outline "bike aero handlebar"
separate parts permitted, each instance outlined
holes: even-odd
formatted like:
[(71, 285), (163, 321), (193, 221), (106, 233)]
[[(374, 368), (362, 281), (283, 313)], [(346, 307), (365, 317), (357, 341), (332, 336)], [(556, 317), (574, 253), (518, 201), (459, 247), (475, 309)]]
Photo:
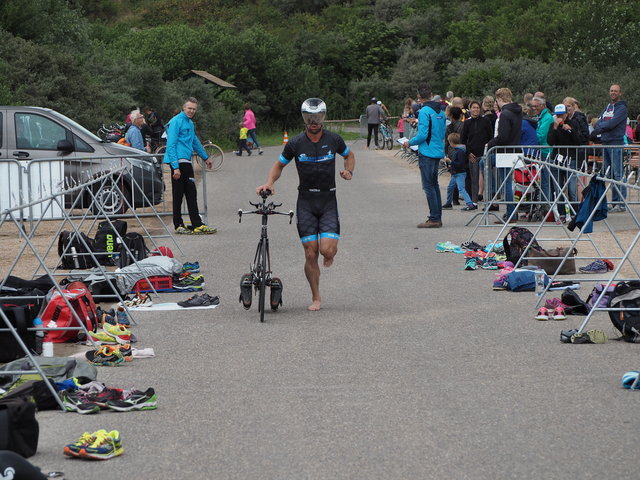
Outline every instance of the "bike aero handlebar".
[(263, 200), (263, 203), (259, 203), (255, 204), (251, 202), (248, 202), (252, 205), (256, 207), (256, 210), (249, 210), (245, 211), (241, 209), (238, 210), (239, 219), (239, 223), (241, 223), (242, 215), (247, 214), (254, 214), (266, 216), (273, 215), (282, 215), (289, 216), (289, 222), (291, 225), (294, 214), (293, 209), (288, 212), (279, 212), (274, 210), (283, 204), (276, 204), (272, 203), (266, 204)]

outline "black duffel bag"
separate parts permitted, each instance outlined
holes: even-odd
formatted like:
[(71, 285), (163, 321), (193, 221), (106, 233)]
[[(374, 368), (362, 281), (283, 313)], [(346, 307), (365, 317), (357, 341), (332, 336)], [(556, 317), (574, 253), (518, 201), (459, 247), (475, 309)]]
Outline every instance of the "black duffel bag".
[(37, 450), (39, 435), (39, 425), (35, 417), (36, 405), (29, 397), (22, 396), (13, 398), (0, 399), (0, 450), (8, 450), (13, 451), (25, 458), (33, 456)]

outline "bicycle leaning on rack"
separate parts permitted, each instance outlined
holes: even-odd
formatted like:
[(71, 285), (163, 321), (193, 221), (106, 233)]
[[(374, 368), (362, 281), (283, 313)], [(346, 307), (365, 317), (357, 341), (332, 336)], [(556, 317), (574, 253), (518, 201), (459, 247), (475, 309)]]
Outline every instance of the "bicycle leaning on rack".
[(267, 203), (266, 200), (272, 192), (264, 189), (260, 195), (262, 199), (261, 203), (248, 202), (257, 209), (244, 212), (241, 208), (238, 212), (240, 223), (244, 214), (256, 214), (262, 216), (261, 234), (253, 261), (250, 268), (250, 273), (242, 275), (240, 286), (241, 290), (240, 301), (247, 310), (252, 306), (252, 289), (258, 294), (258, 308), (260, 315), (260, 322), (264, 322), (266, 287), (270, 287), (270, 306), (272, 311), (276, 311), (282, 303), (282, 295), (283, 285), (280, 279), (272, 276), (270, 261), (269, 244), (267, 233), (267, 224), (269, 215), (288, 215), (291, 225), (294, 213), (291, 209), (288, 213), (275, 211), (283, 204)]

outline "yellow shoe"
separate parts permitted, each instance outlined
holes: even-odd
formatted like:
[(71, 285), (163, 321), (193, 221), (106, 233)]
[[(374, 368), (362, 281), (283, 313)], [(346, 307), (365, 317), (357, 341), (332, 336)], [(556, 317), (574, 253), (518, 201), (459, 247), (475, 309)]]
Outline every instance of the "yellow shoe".
[(214, 234), (218, 231), (216, 230), (218, 229), (212, 228), (204, 224), (194, 229), (193, 230), (193, 234)]

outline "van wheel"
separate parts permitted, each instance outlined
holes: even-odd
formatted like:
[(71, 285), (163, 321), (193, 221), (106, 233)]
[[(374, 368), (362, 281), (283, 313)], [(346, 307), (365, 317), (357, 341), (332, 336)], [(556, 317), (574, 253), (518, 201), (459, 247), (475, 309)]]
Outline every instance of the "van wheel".
[[(92, 212), (97, 215), (112, 215), (125, 214), (129, 207), (125, 201), (125, 197), (130, 202), (131, 196), (126, 185), (122, 184), (117, 186), (112, 182), (107, 181), (103, 185), (95, 184), (93, 190), (95, 198), (91, 206)], [(102, 207), (103, 211), (101, 210), (100, 206)]]

